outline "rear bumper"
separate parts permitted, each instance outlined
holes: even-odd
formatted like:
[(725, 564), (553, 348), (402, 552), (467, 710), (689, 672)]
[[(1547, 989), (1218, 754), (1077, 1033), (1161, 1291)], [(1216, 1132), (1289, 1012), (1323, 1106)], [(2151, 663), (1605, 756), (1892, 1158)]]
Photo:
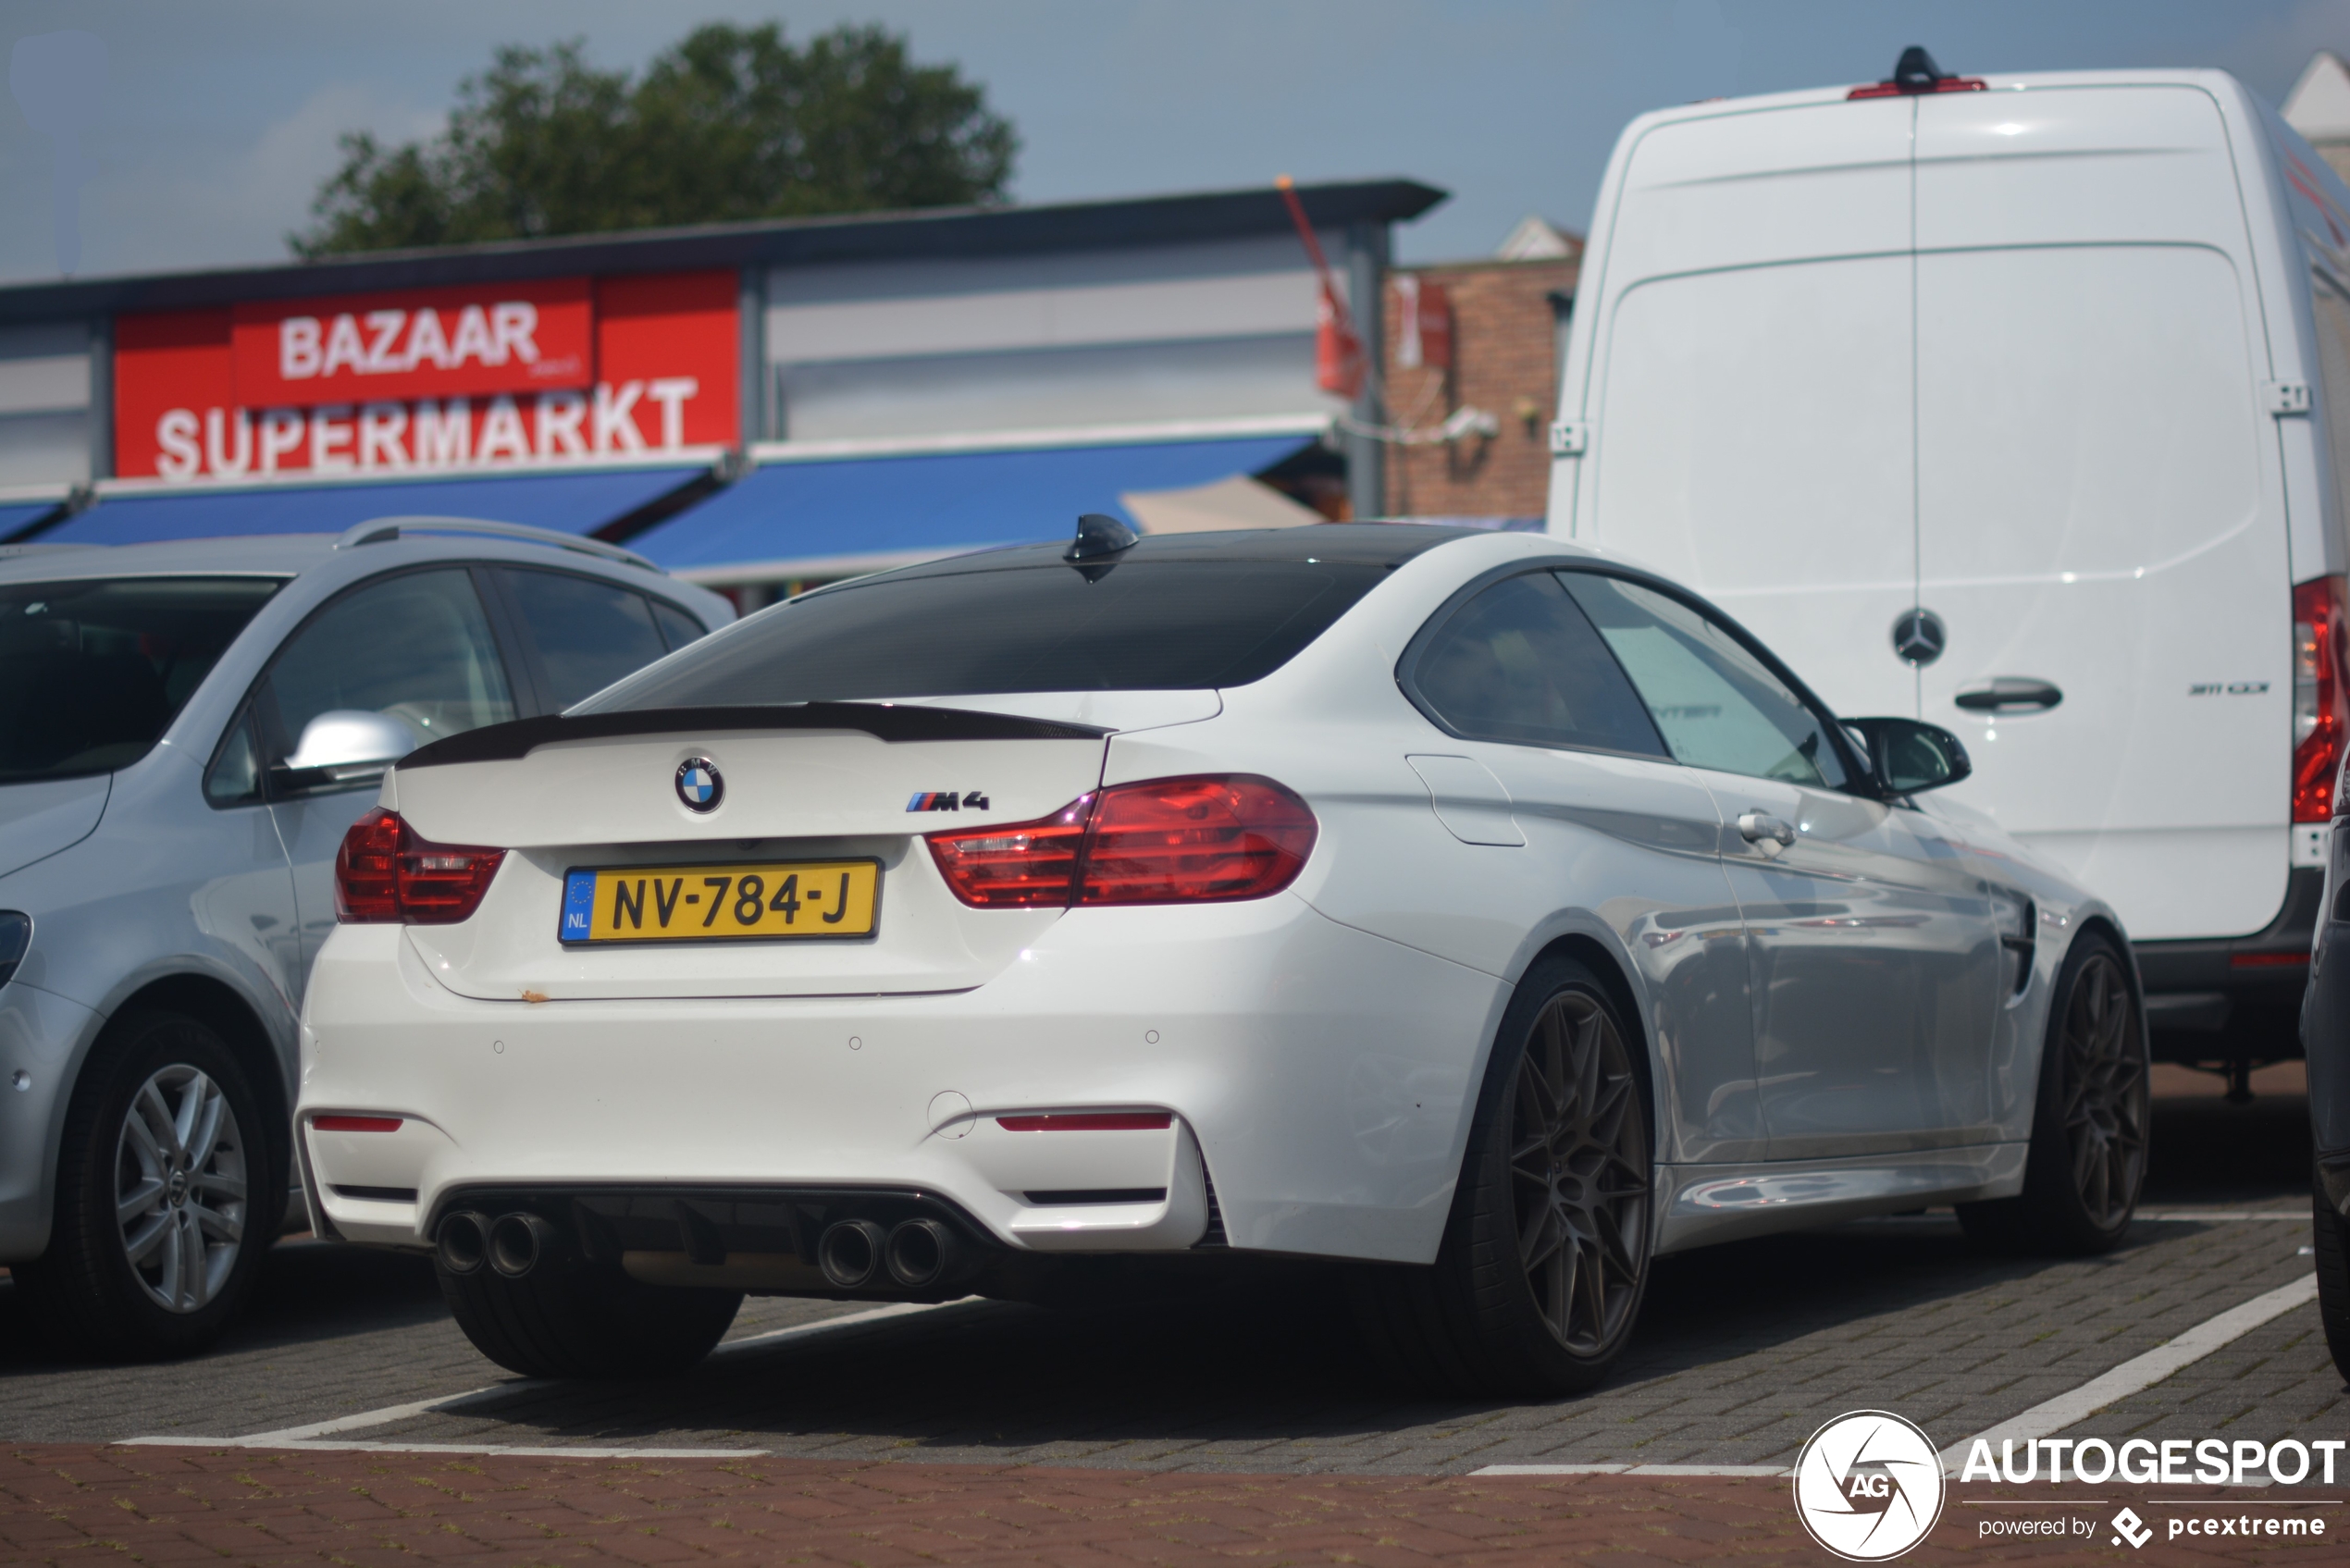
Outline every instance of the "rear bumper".
[(2222, 1061), (2237, 1056), (2257, 1060), (2287, 1059), (2300, 1055), (2298, 1020), (2325, 878), (2322, 868), (2292, 869), (2284, 901), (2270, 926), (2253, 935), (2227, 940), (2141, 942), (2134, 945), (2145, 988), (2155, 1059), (2191, 1063)]
[[(1291, 895), (1237, 905), (1071, 912), (989, 983), (961, 993), (877, 996), (507, 1003), (462, 997), (440, 986), (399, 927), (343, 926), (324, 947), (309, 989), (299, 1129), (318, 1205), (349, 1241), (421, 1247), (454, 1195), (478, 1191), (554, 1192), (567, 1189), (888, 1190), (934, 1194), (1006, 1249), (1027, 1252), (1183, 1250), (1205, 1234), (1209, 1182), (1233, 1248), (1425, 1263), (1440, 1240), (1485, 1047), (1507, 994), (1503, 981), (1330, 921)], [(1083, 1109), (1168, 1111), (1166, 1129), (1026, 1131), (1004, 1128), (1001, 1115)], [(400, 1117), (394, 1132), (318, 1130), (317, 1113)]]

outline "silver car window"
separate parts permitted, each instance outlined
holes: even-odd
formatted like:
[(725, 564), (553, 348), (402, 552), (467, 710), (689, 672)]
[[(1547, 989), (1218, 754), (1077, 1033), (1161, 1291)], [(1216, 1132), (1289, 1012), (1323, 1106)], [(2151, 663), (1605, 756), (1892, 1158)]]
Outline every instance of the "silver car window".
[(11, 584), (0, 588), (0, 784), (102, 772), (133, 763), (151, 748), (216, 661), (281, 584), (277, 578), (134, 578)]
[(408, 722), (422, 743), (516, 717), (514, 704), (490, 629), (466, 569), (450, 568), (407, 574), (368, 585), (333, 602), (306, 624), (281, 650), (269, 678), (278, 722), (277, 746), (291, 749), (310, 720), (332, 709), (383, 712)]
[(508, 568), (502, 574), (526, 633), (536, 649), (548, 699), (555, 710), (565, 708), (667, 653), (666, 646), (643, 597), (627, 587), (560, 573)]

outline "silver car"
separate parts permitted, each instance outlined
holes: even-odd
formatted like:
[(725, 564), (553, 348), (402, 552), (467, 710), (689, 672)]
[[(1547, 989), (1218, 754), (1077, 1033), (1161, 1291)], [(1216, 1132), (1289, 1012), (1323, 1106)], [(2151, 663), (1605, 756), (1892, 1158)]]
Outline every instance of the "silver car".
[(66, 1348), (115, 1359), (176, 1353), (200, 1347), (232, 1315), (288, 1211), (299, 1012), (309, 966), (336, 920), (333, 864), (347, 830), (373, 803), (385, 766), (426, 742), (505, 720), (554, 712), (734, 617), (722, 597), (675, 582), (623, 549), (541, 530), (469, 520), (409, 518), (370, 522), (343, 534), (0, 550), (0, 1252), (28, 1308)]

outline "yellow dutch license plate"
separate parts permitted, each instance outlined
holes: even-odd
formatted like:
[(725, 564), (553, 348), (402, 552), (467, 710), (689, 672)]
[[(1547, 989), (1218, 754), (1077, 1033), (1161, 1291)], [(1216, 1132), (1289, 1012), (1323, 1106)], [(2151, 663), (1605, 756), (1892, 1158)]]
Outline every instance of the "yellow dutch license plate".
[(757, 940), (862, 937), (875, 931), (881, 867), (874, 859), (572, 870), (566, 875), (559, 939), (566, 944), (653, 941)]

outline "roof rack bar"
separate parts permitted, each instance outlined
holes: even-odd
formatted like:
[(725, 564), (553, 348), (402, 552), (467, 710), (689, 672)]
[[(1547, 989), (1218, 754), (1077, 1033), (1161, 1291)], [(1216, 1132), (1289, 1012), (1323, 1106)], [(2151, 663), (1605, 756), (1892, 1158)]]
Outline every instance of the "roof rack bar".
[(395, 540), (404, 532), (471, 534), (522, 540), (595, 556), (659, 573), (663, 570), (640, 554), (596, 538), (517, 524), (457, 516), (426, 515), (398, 515), (377, 518), (353, 525), (340, 536), (333, 548), (340, 549)]

